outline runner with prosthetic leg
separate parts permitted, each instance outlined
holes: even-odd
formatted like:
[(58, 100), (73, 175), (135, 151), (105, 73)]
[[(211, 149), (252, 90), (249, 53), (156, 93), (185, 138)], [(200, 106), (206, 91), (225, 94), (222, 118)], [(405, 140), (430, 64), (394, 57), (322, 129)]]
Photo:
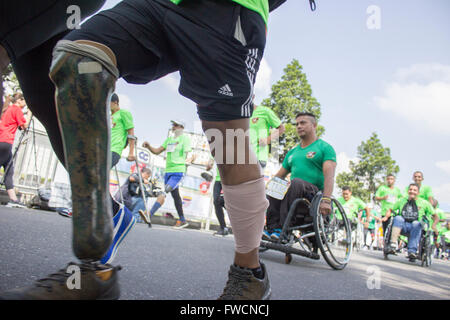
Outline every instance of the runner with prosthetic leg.
[[(285, 1), (247, 0), (224, 1), (124, 0), (114, 7), (91, 18), (79, 29), (72, 32), (56, 45), (50, 76), (56, 87), (58, 117), (62, 131), (67, 168), (71, 179), (73, 202), (73, 249), (83, 268), (80, 290), (69, 290), (66, 285), (55, 286), (54, 281), (63, 283), (69, 274), (60, 272), (36, 286), (15, 290), (16, 299), (113, 299), (119, 297), (117, 268), (98, 264), (112, 242), (113, 230), (108, 185), (108, 175), (110, 166), (108, 102), (118, 76), (131, 83), (147, 83), (177, 70), (181, 73), (180, 93), (196, 103), (203, 128), (209, 139), (223, 182), (224, 197), (236, 242), (234, 260), (229, 272), (229, 279), (219, 299), (267, 299), (270, 295), (270, 286), (266, 268), (259, 260), (258, 250), (268, 204), (265, 194), (265, 185), (256, 157), (250, 147), (248, 136), (244, 138), (244, 149), (235, 142), (237, 136), (229, 133), (247, 132), (252, 111), (251, 100), (255, 78), (263, 55), (268, 14), (273, 4), (278, 5)], [(105, 268), (102, 279), (96, 275)], [(224, 93), (223, 86), (232, 90)], [(212, 58), (220, 55), (221, 59)]]

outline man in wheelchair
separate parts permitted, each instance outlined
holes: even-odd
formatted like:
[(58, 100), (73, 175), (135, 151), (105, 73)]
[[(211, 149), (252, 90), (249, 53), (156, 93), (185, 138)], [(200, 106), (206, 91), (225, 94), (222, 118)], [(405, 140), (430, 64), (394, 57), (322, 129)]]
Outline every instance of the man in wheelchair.
[(400, 234), (408, 236), (408, 258), (412, 260), (418, 259), (417, 252), (423, 228), (433, 220), (432, 230), (437, 233), (436, 225), (438, 221), (438, 218), (429, 202), (419, 197), (419, 186), (413, 182), (408, 188), (408, 197), (401, 199), (394, 204), (393, 208), (388, 210), (387, 214), (388, 218), (393, 214), (394, 218), (392, 226), (390, 241), (386, 249), (387, 254), (395, 254), (398, 247), (398, 239)]
[(267, 210), (266, 228), (263, 233), (262, 240), (278, 240), (280, 236), (282, 228), (288, 214), (291, 205), (297, 198), (304, 198), (311, 202), (316, 193), (320, 190), (323, 190), (323, 200), (321, 201), (319, 211), (325, 215), (331, 213), (331, 196), (333, 189), (335, 169), (336, 167), (336, 153), (332, 146), (317, 137), (316, 132), (317, 126), (317, 122), (316, 118), (313, 114), (305, 112), (299, 112), (296, 117), (296, 128), (301, 141), (298, 145), (290, 150), (287, 154), (280, 169), (274, 177), (284, 180), (290, 174), (290, 182), (286, 183), (287, 188), (284, 192), (284, 197), (274, 197), (267, 195), (269, 202), (269, 206)]

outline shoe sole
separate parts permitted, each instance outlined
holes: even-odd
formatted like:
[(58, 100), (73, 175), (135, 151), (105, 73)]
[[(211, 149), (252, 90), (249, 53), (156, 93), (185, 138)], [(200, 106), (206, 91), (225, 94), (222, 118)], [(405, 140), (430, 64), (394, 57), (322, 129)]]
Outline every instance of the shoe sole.
[(139, 210), (139, 213), (141, 217), (144, 221), (146, 224), (150, 224), (150, 221), (146, 214), (141, 210)]
[(185, 228), (189, 226), (189, 224), (185, 224), (180, 226), (175, 226), (172, 228), (177, 229), (181, 229)]

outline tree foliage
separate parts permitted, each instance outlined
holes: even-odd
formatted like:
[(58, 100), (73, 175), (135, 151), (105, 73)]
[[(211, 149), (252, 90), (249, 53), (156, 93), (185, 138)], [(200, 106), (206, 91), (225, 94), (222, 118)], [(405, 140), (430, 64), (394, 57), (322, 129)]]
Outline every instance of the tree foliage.
[(341, 188), (346, 185), (352, 188), (352, 194), (366, 201), (370, 201), (370, 197), (373, 196), (379, 186), (384, 183), (387, 174), (394, 174), (398, 173), (400, 169), (395, 160), (391, 159), (390, 149), (382, 145), (378, 135), (374, 132), (368, 140), (361, 143), (357, 149), (357, 155), (358, 161), (355, 162), (351, 161), (349, 165), (350, 171), (338, 174), (336, 178), (336, 183), (340, 189)]
[[(295, 115), (299, 112), (309, 112), (314, 114), (319, 121), (321, 114), (320, 103), (312, 95), (312, 90), (302, 66), (297, 59), (295, 59), (285, 67), (284, 73), (280, 80), (272, 86), (270, 97), (263, 100), (260, 104), (271, 109), (277, 114), (284, 125), (286, 129), (284, 134), (280, 138), (280, 146), (281, 150), (280, 159), (282, 161), (289, 150), (298, 144), (299, 139), (297, 135), (295, 124)], [(318, 125), (318, 136), (321, 136), (325, 131), (322, 125)]]

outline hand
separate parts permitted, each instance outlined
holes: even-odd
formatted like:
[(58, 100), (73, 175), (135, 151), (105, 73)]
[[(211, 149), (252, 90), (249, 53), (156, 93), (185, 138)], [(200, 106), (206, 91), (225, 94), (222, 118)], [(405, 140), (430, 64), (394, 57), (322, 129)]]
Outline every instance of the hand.
[(319, 212), (323, 215), (327, 215), (331, 213), (331, 202), (327, 201), (321, 201), (319, 207)]
[(149, 149), (150, 148), (150, 144), (146, 141), (142, 144), (142, 147)]
[(126, 160), (131, 162), (136, 160), (136, 157), (134, 155), (130, 154), (126, 159)]
[(387, 217), (386, 216), (382, 218), (381, 221), (383, 222), (387, 221)]

